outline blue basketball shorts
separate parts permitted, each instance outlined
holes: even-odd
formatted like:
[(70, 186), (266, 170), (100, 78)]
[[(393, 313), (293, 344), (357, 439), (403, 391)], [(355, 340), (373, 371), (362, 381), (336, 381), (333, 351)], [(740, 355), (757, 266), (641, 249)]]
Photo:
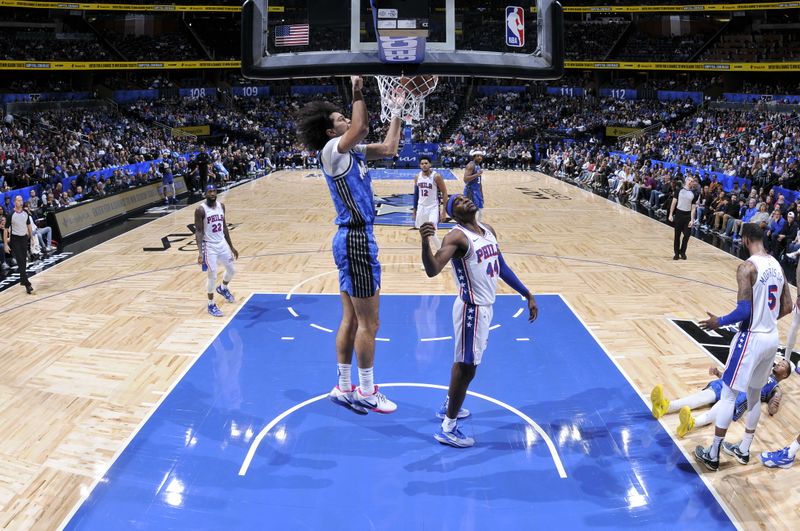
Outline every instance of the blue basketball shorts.
[(378, 258), (378, 247), (371, 225), (360, 227), (354, 227), (340, 226), (332, 241), (333, 255), (339, 274), (339, 282), (340, 290), (356, 298), (367, 298), (375, 295), (380, 286), (381, 268)]
[(464, 195), (468, 197), (475, 204), (478, 209), (484, 209), (484, 201), (482, 193), (482, 190), (478, 190), (469, 188), (465, 188)]

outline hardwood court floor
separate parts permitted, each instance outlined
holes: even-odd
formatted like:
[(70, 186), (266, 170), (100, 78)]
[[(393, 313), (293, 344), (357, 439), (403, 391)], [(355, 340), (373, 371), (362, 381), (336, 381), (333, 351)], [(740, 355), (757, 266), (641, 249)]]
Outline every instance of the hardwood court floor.
[[(193, 221), (193, 208), (186, 208), (100, 245), (32, 278), (37, 294), (28, 297), (20, 286), (0, 293), (3, 345), (0, 397), (0, 527), (55, 529), (90, 490), (149, 414), (226, 322), (205, 313), (204, 276), (195, 262), (197, 254), (186, 226)], [(713, 360), (667, 318), (700, 319), (706, 309), (724, 314), (734, 305), (738, 259), (695, 238), (690, 242), (687, 261), (672, 261), (672, 228), (541, 173), (487, 171), (485, 220), (498, 231), (501, 248), (521, 279), (535, 292), (561, 293), (599, 339), (644, 397), (656, 383), (663, 383), (668, 398), (685, 395), (704, 386)], [(252, 292), (337, 293), (338, 284), (330, 252), (333, 213), (326, 185), (319, 175), (299, 172), (280, 172), (222, 194), (240, 257), (231, 289), (240, 300)], [(754, 463), (745, 468), (726, 458), (718, 473), (701, 472), (743, 528), (793, 528), (800, 519), (796, 471), (773, 471)], [(384, 293), (455, 293), (455, 285), (449, 276), (429, 279), (419, 270), (419, 235), (407, 227), (375, 227), (381, 250)], [(799, 376), (782, 383), (785, 397), (777, 417), (763, 416), (752, 452), (780, 448), (800, 430)], [(375, 181), (376, 194), (410, 193), (411, 181)], [(697, 430), (679, 443), (687, 452), (711, 439), (710, 428)], [(169, 250), (144, 252), (144, 247), (161, 247), (161, 238), (173, 234)], [(732, 426), (730, 440), (740, 437), (743, 427), (739, 422)], [(678, 422), (674, 414), (663, 421), (671, 431)], [(446, 182), (451, 189), (461, 188), (455, 181)], [(782, 339), (789, 323), (781, 322)], [(230, 315), (232, 306), (220, 305)]]

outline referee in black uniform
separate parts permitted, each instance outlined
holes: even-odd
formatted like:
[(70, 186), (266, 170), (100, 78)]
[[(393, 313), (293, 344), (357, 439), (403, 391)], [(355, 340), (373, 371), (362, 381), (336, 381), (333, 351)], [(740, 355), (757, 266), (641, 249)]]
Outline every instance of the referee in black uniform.
[(10, 230), (4, 233), (4, 239), (10, 231), (10, 243), (8, 240), (4, 241), (6, 252), (11, 252), (16, 261), (20, 277), (20, 283), (25, 287), (28, 294), (30, 294), (34, 291), (27, 275), (27, 252), (30, 239), (32, 236), (32, 223), (31, 216), (23, 208), (23, 201), (21, 196), (17, 195), (14, 200), (14, 209), (11, 215), (9, 224)]
[[(686, 251), (690, 235), (691, 227), (694, 222), (698, 196), (693, 189), (694, 181), (693, 177), (687, 176), (684, 183), (684, 187), (680, 191), (677, 196), (672, 199), (668, 220), (673, 223), (674, 229), (674, 253), (673, 260), (681, 259), (686, 260)], [(684, 237), (681, 243), (681, 235)]]

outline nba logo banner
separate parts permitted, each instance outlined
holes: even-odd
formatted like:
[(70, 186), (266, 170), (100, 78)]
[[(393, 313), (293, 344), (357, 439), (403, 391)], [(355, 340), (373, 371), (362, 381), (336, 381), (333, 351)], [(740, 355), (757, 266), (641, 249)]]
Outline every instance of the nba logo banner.
[(522, 7), (514, 6), (506, 6), (506, 45), (512, 47), (523, 47), (525, 43), (524, 11)]

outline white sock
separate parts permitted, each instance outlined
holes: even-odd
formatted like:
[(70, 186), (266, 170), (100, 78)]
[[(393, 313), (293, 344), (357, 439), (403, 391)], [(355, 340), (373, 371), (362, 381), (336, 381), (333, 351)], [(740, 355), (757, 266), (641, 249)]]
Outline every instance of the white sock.
[(722, 443), (725, 437), (714, 436), (712, 444), (709, 450), (709, 458), (716, 461), (719, 457), (719, 450)]
[(800, 444), (797, 440), (793, 440), (789, 447), (789, 456), (794, 458), (800, 449)]
[(712, 411), (707, 411), (695, 417), (695, 423), (694, 427), (697, 428), (708, 425), (715, 420)]
[(338, 381), (338, 385), (339, 389), (343, 392), (350, 392), (352, 386), (351, 381), (351, 364), (337, 363)]
[(457, 423), (457, 419), (450, 419), (449, 417), (445, 416), (444, 420), (442, 422), (442, 430), (445, 432), (452, 432), (455, 428)]
[(366, 396), (374, 394), (373, 367), (363, 369), (359, 367), (358, 369), (359, 377), (359, 381), (361, 393)]
[(754, 433), (749, 433), (745, 432), (741, 442), (739, 443), (739, 447), (742, 453), (749, 454), (749, 449), (754, 437)]

